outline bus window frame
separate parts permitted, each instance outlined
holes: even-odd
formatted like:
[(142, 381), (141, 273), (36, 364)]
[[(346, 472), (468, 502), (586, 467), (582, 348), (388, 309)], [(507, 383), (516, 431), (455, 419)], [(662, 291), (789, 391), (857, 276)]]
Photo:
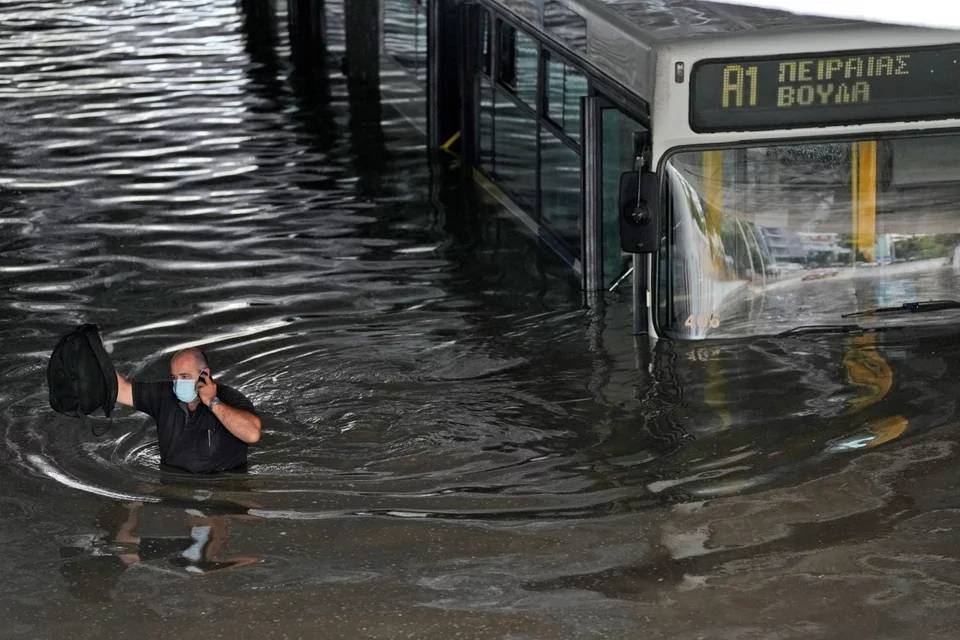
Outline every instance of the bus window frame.
[(512, 76), (513, 85), (504, 80), (504, 66), (506, 54), (504, 44), (505, 32), (504, 27), (504, 21), (499, 16), (496, 20), (496, 53), (495, 57), (497, 62), (495, 76), (495, 83), (516, 96), (517, 70), (516, 47), (517, 49), (517, 33), (519, 29), (513, 25), (507, 24), (513, 32), (512, 43), (513, 45), (509, 54), (513, 78)]
[(499, 74), (499, 25), (504, 23), (520, 31), (538, 43), (539, 49), (548, 48), (552, 55), (557, 55), (587, 78), (589, 85), (588, 96), (601, 95), (609, 100), (623, 112), (650, 130), (651, 128), (652, 107), (650, 102), (622, 87), (615, 81), (606, 77), (602, 70), (572, 56), (576, 52), (560, 38), (547, 32), (539, 33), (531, 30), (516, 16), (504, 11), (502, 6), (488, 0), (475, 0), (476, 6), (490, 13), (492, 23), (491, 36), (493, 49), (491, 50), (492, 62), (489, 78), (497, 85)]
[[(549, 124), (554, 133), (566, 141), (568, 145), (573, 145), (580, 152), (581, 143), (570, 136), (564, 129), (562, 124), (555, 121), (549, 116), (549, 79), (547, 65), (551, 62), (564, 64), (580, 74), (587, 82), (587, 91), (584, 95), (588, 97), (592, 95), (591, 90), (590, 78), (563, 56), (555, 54), (549, 47), (542, 47), (539, 73), (543, 79), (542, 103), (540, 106), (543, 122)], [(578, 121), (585, 115), (581, 111)]]
[[(478, 50), (479, 55), (475, 66), (474, 71), (482, 74), (492, 81), (494, 77), (495, 61), (494, 52), (497, 50), (494, 44), (495, 24), (495, 18), (487, 8), (480, 7), (482, 17), (479, 22), (480, 39), (481, 41)], [(484, 54), (484, 47), (487, 49)]]

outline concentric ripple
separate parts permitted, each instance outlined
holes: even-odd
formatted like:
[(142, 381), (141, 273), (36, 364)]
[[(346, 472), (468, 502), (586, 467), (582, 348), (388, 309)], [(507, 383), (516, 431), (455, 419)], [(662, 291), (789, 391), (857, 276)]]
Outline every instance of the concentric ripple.
[[(454, 161), (427, 152), (422, 134), (392, 108), (388, 95), (412, 95), (398, 69), (384, 69), (382, 105), (352, 101), (345, 79), (342, 3), (326, 0), (326, 50), (291, 40), (285, 3), (214, 0), (60, 0), (0, 5), (0, 462), (0, 602), (10, 614), (10, 631), (28, 638), (77, 636), (78, 603), (105, 588), (112, 618), (89, 633), (119, 635), (148, 622), (176, 637), (241, 634), (268, 618), (288, 637), (359, 637), (357, 627), (387, 637), (814, 637), (816, 629), (837, 629), (836, 637), (911, 637), (910, 620), (924, 620), (933, 631), (953, 630), (960, 501), (955, 482), (959, 344), (952, 332), (794, 338), (732, 344), (650, 343), (631, 334), (628, 301), (584, 309), (575, 278), (461, 178)], [(172, 352), (201, 344), (211, 357), (216, 379), (251, 397), (265, 418), (247, 473), (200, 477), (161, 469), (151, 420), (124, 408), (88, 424), (52, 413), (48, 405), (44, 370), (58, 336), (85, 320), (97, 323), (118, 370), (134, 380), (164, 379)], [(226, 553), (242, 564), (219, 583), (198, 581), (170, 558), (141, 559), (132, 569), (129, 543), (95, 544), (108, 522), (121, 523), (137, 511), (143, 538), (163, 540), (231, 528)], [(123, 585), (77, 570), (105, 558)], [(727, 602), (748, 602), (737, 619)]]

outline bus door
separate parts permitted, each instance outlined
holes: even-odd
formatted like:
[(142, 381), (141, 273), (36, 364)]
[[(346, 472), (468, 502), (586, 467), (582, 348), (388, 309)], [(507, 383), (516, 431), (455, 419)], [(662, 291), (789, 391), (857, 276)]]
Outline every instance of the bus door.
[[(594, 255), (592, 270), (585, 262), (586, 289), (613, 290), (632, 280), (634, 284), (635, 306), (635, 325), (646, 327), (646, 254), (634, 258), (634, 253), (623, 251), (620, 224), (623, 200), (633, 200), (632, 196), (625, 198), (622, 192), (626, 190), (635, 195), (639, 192), (639, 179), (643, 147), (649, 143), (649, 129), (604, 96), (593, 96), (585, 100), (585, 140), (589, 141), (586, 147), (590, 152), (583, 154), (585, 165), (593, 161), (594, 166), (584, 166), (584, 175), (595, 178), (594, 190), (588, 183), (586, 191), (587, 199), (585, 227), (586, 256)], [(590, 239), (594, 240), (594, 251), (590, 252)], [(628, 175), (636, 176), (633, 181), (626, 180)], [(591, 282), (590, 271), (596, 273)]]
[[(596, 260), (596, 282), (587, 288), (609, 289), (624, 273), (630, 266), (629, 255), (621, 251), (618, 224), (621, 175), (638, 169), (638, 142), (649, 130), (601, 95), (585, 98), (584, 111), (587, 116), (583, 118), (585, 148), (589, 151), (583, 154), (583, 175), (594, 177), (593, 189), (587, 189), (588, 198), (593, 191), (593, 207), (587, 206), (588, 218), (584, 226), (586, 231), (595, 224), (597, 253)], [(589, 219), (592, 208), (594, 220)]]

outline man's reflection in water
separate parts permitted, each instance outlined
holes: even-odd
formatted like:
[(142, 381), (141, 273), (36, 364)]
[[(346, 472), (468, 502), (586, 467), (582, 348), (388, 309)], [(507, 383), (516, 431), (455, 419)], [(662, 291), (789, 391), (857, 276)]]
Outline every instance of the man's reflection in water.
[(178, 555), (167, 559), (175, 565), (183, 568), (192, 575), (200, 575), (219, 570), (256, 564), (262, 562), (262, 557), (257, 555), (223, 556), (222, 551), (228, 535), (228, 518), (256, 519), (251, 516), (206, 516), (196, 509), (188, 509), (188, 523), (191, 528), (191, 536), (192, 544)]
[(262, 555), (225, 555), (223, 551), (228, 537), (230, 519), (257, 522), (262, 519), (242, 513), (221, 513), (226, 510), (237, 511), (235, 505), (224, 509), (222, 505), (203, 505), (208, 514), (196, 508), (183, 508), (188, 536), (142, 536), (138, 533), (140, 512), (144, 505), (140, 501), (125, 504), (115, 503), (104, 507), (98, 512), (95, 522), (99, 532), (87, 541), (60, 547), (61, 558), (70, 559), (61, 566), (61, 573), (67, 581), (68, 589), (73, 596), (86, 601), (101, 602), (110, 600), (110, 593), (128, 566), (140, 563), (153, 563), (194, 576), (198, 576), (225, 569), (241, 567), (261, 563)]

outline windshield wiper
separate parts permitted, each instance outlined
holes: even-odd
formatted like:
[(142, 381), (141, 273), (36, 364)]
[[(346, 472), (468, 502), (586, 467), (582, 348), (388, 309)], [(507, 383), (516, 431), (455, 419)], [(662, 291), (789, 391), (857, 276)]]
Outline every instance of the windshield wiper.
[(781, 337), (810, 334), (850, 333), (858, 332), (871, 332), (877, 330), (872, 328), (865, 328), (855, 324), (845, 324), (841, 325), (809, 325), (796, 327), (777, 334), (777, 337)]
[(844, 314), (841, 315), (842, 318), (861, 317), (889, 313), (919, 313), (951, 309), (960, 309), (960, 301), (952, 300), (930, 300), (904, 303), (899, 306), (883, 307)]

